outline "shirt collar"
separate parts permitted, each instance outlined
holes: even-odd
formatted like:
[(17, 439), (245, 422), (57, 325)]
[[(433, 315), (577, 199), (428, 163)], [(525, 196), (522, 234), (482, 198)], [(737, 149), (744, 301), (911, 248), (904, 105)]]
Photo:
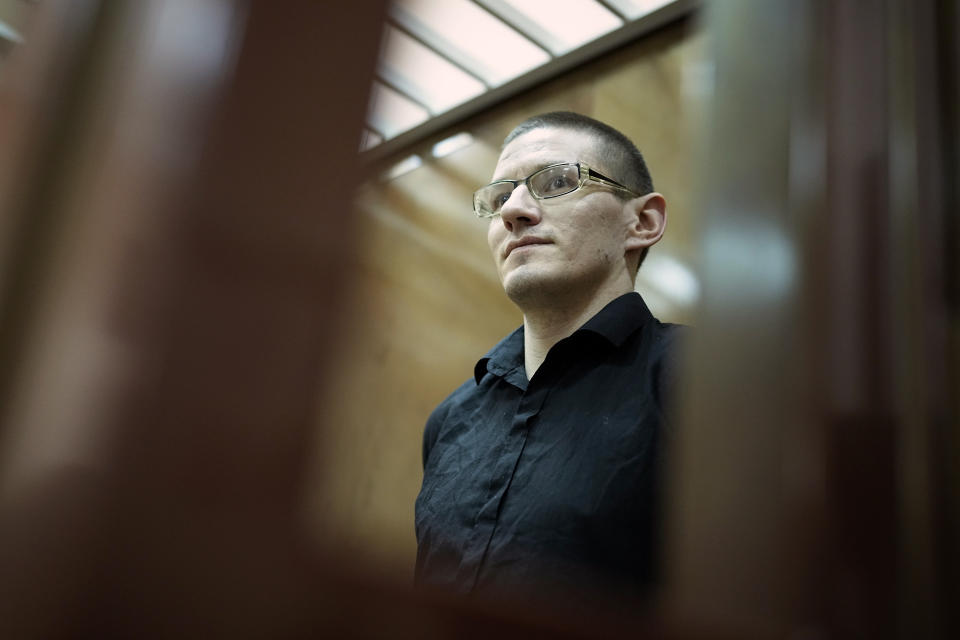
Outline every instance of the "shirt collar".
[(631, 292), (614, 299), (589, 320), (575, 333), (584, 332), (591, 332), (604, 338), (613, 345), (619, 347), (638, 329), (646, 324), (654, 321), (653, 317), (639, 293)]
[(506, 378), (515, 372), (521, 372), (523, 380), (517, 385), (525, 389), (526, 375), (524, 368), (524, 327), (520, 326), (496, 345), (482, 358), (476, 363), (474, 371), (476, 383), (479, 383), (487, 371)]
[[(573, 334), (592, 333), (603, 338), (616, 347), (622, 346), (629, 336), (641, 327), (655, 320), (639, 293), (631, 292), (614, 299)], [(513, 378), (522, 378), (522, 387), (526, 386), (526, 376), (524, 368), (524, 331), (522, 325), (502, 340), (489, 351), (475, 364), (474, 375), (477, 385), (488, 371), (515, 383)]]

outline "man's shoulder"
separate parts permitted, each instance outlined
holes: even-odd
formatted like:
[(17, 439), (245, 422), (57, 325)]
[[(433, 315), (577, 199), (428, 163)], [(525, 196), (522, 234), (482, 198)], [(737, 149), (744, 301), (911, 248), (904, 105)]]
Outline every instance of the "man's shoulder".
[(653, 345), (651, 349), (651, 369), (653, 380), (655, 397), (661, 405), (667, 404), (672, 398), (678, 385), (682, 360), (682, 351), (692, 329), (689, 325), (684, 325), (672, 323), (662, 323), (657, 320), (653, 338)]
[(667, 323), (656, 320), (654, 324), (654, 335), (656, 340), (661, 342), (668, 347), (674, 347), (686, 340), (692, 328), (692, 326), (674, 323)]
[(462, 383), (442, 400), (433, 410), (428, 421), (443, 417), (453, 407), (460, 405), (474, 395), (478, 389), (478, 385), (475, 379), (472, 377)]
[(427, 419), (423, 436), (423, 461), (425, 465), (430, 452), (438, 438), (451, 413), (456, 414), (461, 406), (467, 403), (472, 396), (477, 393), (477, 382), (472, 378), (465, 381), (436, 406)]
[(655, 320), (651, 329), (649, 341), (648, 358), (654, 363), (661, 363), (665, 361), (672, 363), (677, 361), (691, 330), (691, 326), (672, 323), (663, 323)]
[(434, 408), (427, 420), (424, 432), (424, 460), (451, 415), (462, 415), (466, 408), (478, 402), (484, 391), (480, 383), (490, 369), (504, 375), (522, 365), (523, 349), (523, 327), (521, 326), (503, 338), (478, 360), (474, 368), (474, 375), (466, 380), (455, 389)]

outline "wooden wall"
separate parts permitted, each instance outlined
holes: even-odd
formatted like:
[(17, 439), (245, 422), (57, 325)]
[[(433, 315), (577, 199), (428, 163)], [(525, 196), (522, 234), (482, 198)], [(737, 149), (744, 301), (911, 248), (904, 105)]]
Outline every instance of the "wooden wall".
[[(710, 69), (703, 64), (704, 36), (690, 20), (676, 23), (514, 99), (383, 163), (383, 176), (362, 186), (354, 213), (362, 222), (361, 248), (351, 266), (356, 287), (350, 300), (345, 340), (331, 357), (337, 360), (318, 407), (318, 422), (325, 430), (318, 443), (310, 513), (321, 537), (379, 576), (409, 581), (415, 554), (413, 504), (422, 479), (421, 441), (424, 422), (434, 406), (471, 374), (476, 360), (522, 320), (518, 311), (502, 293), (486, 244), (486, 222), (476, 219), (471, 210), (471, 191), (489, 181), (503, 137), (522, 119), (541, 112), (562, 109), (578, 111), (614, 125), (634, 140), (646, 157), (655, 185), (668, 201), (668, 230), (663, 241), (652, 249), (637, 284), (655, 313), (664, 321), (691, 322), (696, 300), (666, 296), (643, 274), (655, 272), (665, 262), (694, 268), (692, 180), (697, 99)], [(473, 143), (441, 159), (430, 156), (432, 143), (464, 131), (473, 137)], [(410, 155), (419, 155), (422, 166), (391, 180), (385, 177), (392, 164)]]

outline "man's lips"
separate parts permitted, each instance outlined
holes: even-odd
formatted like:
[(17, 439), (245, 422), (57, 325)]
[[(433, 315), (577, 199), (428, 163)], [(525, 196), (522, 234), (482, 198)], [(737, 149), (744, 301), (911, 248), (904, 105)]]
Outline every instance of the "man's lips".
[(549, 244), (550, 241), (542, 238), (529, 236), (509, 242), (504, 251), (504, 257), (509, 256), (515, 249), (526, 246), (542, 244)]

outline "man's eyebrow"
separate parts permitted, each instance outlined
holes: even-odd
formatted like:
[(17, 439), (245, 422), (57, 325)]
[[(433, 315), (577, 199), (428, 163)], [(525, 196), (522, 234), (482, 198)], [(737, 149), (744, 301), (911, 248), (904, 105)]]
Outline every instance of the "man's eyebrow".
[(527, 165), (520, 165), (520, 169), (516, 169), (508, 173), (512, 176), (518, 174), (517, 177), (496, 177), (491, 181), (494, 182), (505, 180), (522, 180), (540, 170), (549, 166), (560, 164), (573, 163), (577, 163), (579, 160), (559, 159), (545, 161), (534, 163)]

